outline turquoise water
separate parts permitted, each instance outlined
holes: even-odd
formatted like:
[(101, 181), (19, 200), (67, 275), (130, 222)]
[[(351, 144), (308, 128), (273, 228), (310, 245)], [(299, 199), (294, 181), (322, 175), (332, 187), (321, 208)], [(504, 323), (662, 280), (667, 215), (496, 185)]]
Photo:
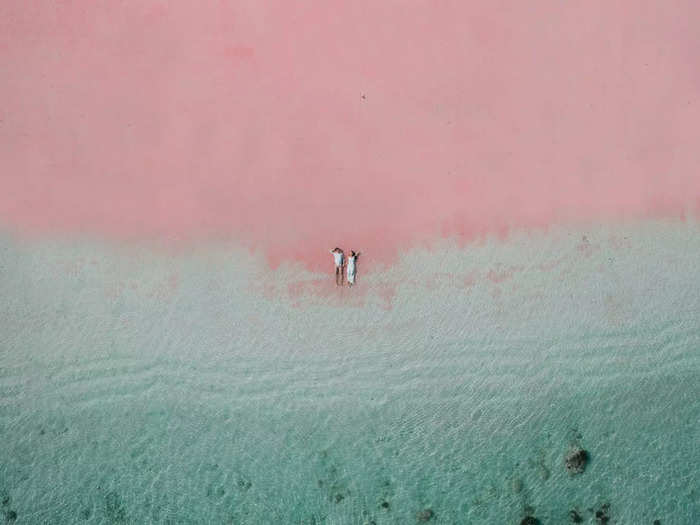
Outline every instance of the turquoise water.
[[(516, 524), (529, 513), (544, 523), (569, 523), (569, 510), (577, 509), (586, 523), (596, 523), (594, 513), (607, 503), (611, 524), (695, 524), (700, 516), (700, 271), (700, 231), (697, 224), (645, 223), (641, 225), (554, 232), (458, 248), (447, 243), (428, 251), (414, 250), (389, 271), (361, 277), (356, 289), (289, 296), (287, 282), (326, 278), (290, 266), (269, 273), (257, 258), (232, 247), (202, 246), (188, 254), (166, 256), (144, 247), (125, 247), (90, 241), (22, 241), (7, 235), (0, 240), (0, 490), (5, 518), (20, 523), (161, 523), (418, 524), (417, 512), (432, 509), (431, 524)], [(571, 478), (565, 470), (563, 456), (572, 444), (582, 445), (591, 455), (585, 473)]]

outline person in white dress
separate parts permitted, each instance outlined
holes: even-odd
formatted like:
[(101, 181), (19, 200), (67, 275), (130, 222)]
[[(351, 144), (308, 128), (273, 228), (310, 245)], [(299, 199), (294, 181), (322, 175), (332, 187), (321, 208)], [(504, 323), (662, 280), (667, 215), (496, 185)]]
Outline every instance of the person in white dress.
[(361, 252), (355, 252), (351, 250), (350, 255), (348, 258), (347, 269), (347, 281), (349, 286), (353, 286), (355, 284), (357, 268), (357, 259)]
[(337, 247), (330, 251), (334, 258), (335, 270), (336, 281), (336, 285), (339, 286), (343, 284), (343, 271), (345, 263), (343, 250)]

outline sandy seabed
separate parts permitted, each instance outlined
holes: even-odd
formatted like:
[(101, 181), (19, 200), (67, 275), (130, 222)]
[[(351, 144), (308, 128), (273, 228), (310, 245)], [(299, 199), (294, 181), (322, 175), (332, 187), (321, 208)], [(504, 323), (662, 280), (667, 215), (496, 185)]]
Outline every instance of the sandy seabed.
[[(5, 520), (20, 523), (91, 523), (404, 524), (426, 519), (435, 524), (519, 523), (528, 514), (545, 523), (567, 523), (573, 509), (589, 524), (604, 505), (611, 524), (694, 524), (700, 514), (700, 426), (700, 226), (697, 222), (647, 221), (639, 223), (553, 229), (459, 247), (448, 240), (406, 252), (395, 266), (360, 275), (355, 289), (334, 287), (330, 255), (328, 274), (315, 274), (291, 264), (269, 271), (262, 256), (227, 244), (200, 245), (174, 256), (143, 246), (73, 239), (25, 241), (7, 234), (0, 239), (0, 493)], [(591, 458), (583, 475), (569, 476), (563, 457), (573, 443), (588, 449)]]

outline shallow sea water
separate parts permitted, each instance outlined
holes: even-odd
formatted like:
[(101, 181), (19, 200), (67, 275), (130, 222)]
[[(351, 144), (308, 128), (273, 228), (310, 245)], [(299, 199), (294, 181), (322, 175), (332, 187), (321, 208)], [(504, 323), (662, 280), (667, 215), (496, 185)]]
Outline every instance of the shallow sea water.
[[(528, 513), (544, 524), (569, 522), (569, 511), (577, 508), (585, 523), (596, 523), (594, 513), (607, 503), (611, 524), (694, 524), (700, 522), (700, 229), (697, 223), (658, 222), (557, 230), (458, 247), (449, 242), (409, 252), (393, 268), (362, 276), (356, 289), (334, 290), (331, 275), (314, 275), (292, 265), (269, 272), (260, 258), (230, 246), (200, 246), (188, 253), (169, 256), (148, 248), (83, 240), (25, 241), (4, 234), (0, 242), (0, 490), (4, 519), (22, 523), (411, 524), (422, 509), (432, 509), (435, 524), (517, 524)], [(583, 475), (569, 477), (562, 457), (573, 443), (590, 452), (590, 461)], [(298, 283), (329, 280), (321, 294)]]

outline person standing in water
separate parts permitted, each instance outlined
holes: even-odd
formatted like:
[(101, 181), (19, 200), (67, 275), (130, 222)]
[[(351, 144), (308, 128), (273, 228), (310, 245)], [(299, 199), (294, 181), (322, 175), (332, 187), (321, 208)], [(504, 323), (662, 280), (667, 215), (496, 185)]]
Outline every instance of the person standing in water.
[(336, 285), (339, 286), (343, 284), (343, 271), (345, 263), (344, 258), (344, 253), (342, 249), (337, 247), (330, 251), (334, 258), (335, 267)]
[(353, 286), (355, 283), (357, 266), (356, 265), (357, 259), (361, 252), (355, 252), (351, 250), (350, 255), (348, 258), (347, 271), (347, 281), (349, 286)]

